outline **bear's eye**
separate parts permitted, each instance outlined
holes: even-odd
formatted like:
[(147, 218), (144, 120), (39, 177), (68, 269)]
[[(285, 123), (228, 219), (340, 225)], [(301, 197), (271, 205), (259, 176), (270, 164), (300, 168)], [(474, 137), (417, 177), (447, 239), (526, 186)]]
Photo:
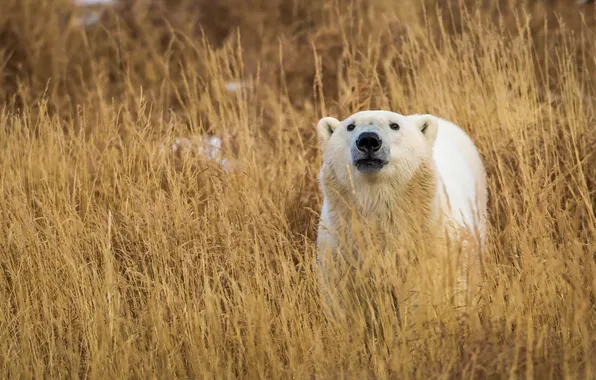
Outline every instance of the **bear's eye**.
[(347, 131), (353, 131), (355, 129), (355, 125), (353, 124), (349, 124), (347, 127)]
[(390, 127), (393, 130), (397, 130), (395, 131), (399, 130), (400, 127), (399, 126), (397, 123), (392, 123), (391, 122)]

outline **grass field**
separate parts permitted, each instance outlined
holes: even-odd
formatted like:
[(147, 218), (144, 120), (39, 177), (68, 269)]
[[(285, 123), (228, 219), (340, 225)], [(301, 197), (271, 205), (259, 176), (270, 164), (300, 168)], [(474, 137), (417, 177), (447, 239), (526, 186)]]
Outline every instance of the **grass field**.
[[(0, 303), (0, 378), (9, 378), (427, 378), (595, 378), (596, 372), (596, 13), (594, 5), (577, 6), (573, 2), (521, 1), (486, 2), (464, 9), (456, 1), (264, 0), (185, 1), (128, 3), (108, 8), (101, 23), (86, 28), (68, 21), (69, 12), (79, 12), (67, 0), (7, 1), (0, 15)], [(317, 178), (321, 162), (314, 125), (322, 115), (344, 118), (351, 113), (377, 107), (403, 113), (432, 113), (457, 123), (472, 136), (488, 170), (490, 230), (479, 299), (464, 319), (458, 318), (447, 300), (431, 296), (405, 319), (401, 328), (388, 324), (383, 338), (371, 342), (361, 324), (329, 323), (323, 312), (316, 274), (316, 228), (321, 201)], [(223, 137), (223, 152), (235, 165), (228, 171), (194, 153), (170, 149), (177, 136), (197, 140), (210, 134)], [(404, 282), (429, 284), (433, 278), (421, 279), (405, 272)], [(236, 91), (226, 91), (225, 84), (242, 80), (248, 85)]]

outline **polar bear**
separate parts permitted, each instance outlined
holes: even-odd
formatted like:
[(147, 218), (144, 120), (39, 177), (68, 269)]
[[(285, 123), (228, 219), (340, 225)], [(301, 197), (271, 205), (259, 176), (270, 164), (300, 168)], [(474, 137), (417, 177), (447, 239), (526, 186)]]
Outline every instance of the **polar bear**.
[(429, 114), (403, 115), (385, 110), (369, 110), (355, 113), (341, 122), (333, 117), (324, 117), (316, 124), (323, 158), (319, 179), (323, 197), (323, 201), (317, 238), (319, 271), (324, 288), (331, 286), (326, 276), (341, 241), (348, 235), (354, 212), (369, 221), (374, 221), (396, 235), (406, 235), (417, 231), (439, 237), (443, 236), (458, 237), (463, 230), (471, 232), (467, 237), (475, 237), (476, 255), (484, 249), (488, 198), (486, 174), (480, 154), (467, 134), (459, 127), (448, 121)]

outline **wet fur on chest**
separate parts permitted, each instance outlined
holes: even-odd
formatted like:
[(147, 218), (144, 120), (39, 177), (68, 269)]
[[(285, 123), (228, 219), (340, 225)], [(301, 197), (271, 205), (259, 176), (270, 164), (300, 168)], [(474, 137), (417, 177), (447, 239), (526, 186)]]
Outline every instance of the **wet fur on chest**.
[(406, 237), (417, 233), (428, 234), (433, 229), (433, 224), (436, 220), (436, 198), (438, 182), (436, 171), (432, 163), (422, 163), (417, 169), (410, 180), (404, 184), (394, 181), (385, 179), (376, 181), (352, 181), (353, 186), (345, 186), (330, 168), (323, 168), (321, 179), (325, 196), (329, 205), (328, 218), (332, 228), (341, 231), (349, 236), (350, 232), (345, 230), (350, 228), (355, 220), (362, 221), (371, 228), (371, 232), (377, 234), (382, 232), (388, 234), (392, 237)]

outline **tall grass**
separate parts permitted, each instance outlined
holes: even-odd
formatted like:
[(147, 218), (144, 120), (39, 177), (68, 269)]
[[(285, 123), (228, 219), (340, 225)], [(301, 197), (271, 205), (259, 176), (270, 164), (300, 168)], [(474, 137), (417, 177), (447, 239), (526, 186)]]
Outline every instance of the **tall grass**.
[[(1, 378), (175, 378), (358, 378), (367, 377), (430, 378), (593, 378), (596, 374), (596, 216), (596, 117), (594, 13), (588, 7), (582, 24), (578, 8), (527, 2), (526, 6), (445, 7), (442, 2), (363, 2), (224, 1), (218, 6), (221, 23), (203, 2), (194, 8), (184, 2), (132, 6), (107, 12), (104, 23), (89, 30), (63, 23), (64, 2), (45, 0), (36, 4), (13, 0), (0, 17), (0, 92), (5, 103), (0, 114), (0, 372)], [(423, 284), (436, 295), (405, 314), (401, 326), (386, 322), (383, 338), (371, 342), (360, 324), (332, 323), (326, 319), (317, 281), (315, 237), (321, 198), (317, 182), (320, 159), (314, 125), (320, 116), (331, 115), (342, 118), (355, 111), (378, 107), (406, 114), (428, 112), (456, 122), (472, 136), (484, 159), (489, 177), (489, 238), (478, 300), (462, 319), (437, 290), (444, 279), (425, 276), (425, 267), (400, 273), (406, 284)], [(236, 169), (228, 172), (198, 155), (168, 150), (177, 136), (194, 137), (208, 134), (225, 136), (225, 153), (236, 160)], [(232, 93), (224, 91), (225, 82), (247, 79), (252, 85)], [(381, 320), (391, 321), (392, 310), (380, 310)], [(195, 20), (201, 21), (206, 33), (199, 33)], [(559, 23), (552, 7), (564, 13)]]

